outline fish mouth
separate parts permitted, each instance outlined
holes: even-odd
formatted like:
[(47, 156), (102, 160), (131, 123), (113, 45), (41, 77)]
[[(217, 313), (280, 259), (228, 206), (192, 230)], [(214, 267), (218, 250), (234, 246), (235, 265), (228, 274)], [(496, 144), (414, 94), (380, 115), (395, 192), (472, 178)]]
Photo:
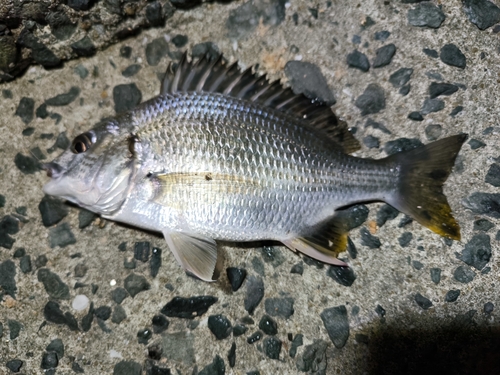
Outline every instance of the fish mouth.
[(48, 162), (50, 163), (45, 163), (41, 164), (41, 168), (46, 171), (48, 177), (56, 179), (60, 177), (62, 175), (63, 169), (60, 165), (54, 162)]

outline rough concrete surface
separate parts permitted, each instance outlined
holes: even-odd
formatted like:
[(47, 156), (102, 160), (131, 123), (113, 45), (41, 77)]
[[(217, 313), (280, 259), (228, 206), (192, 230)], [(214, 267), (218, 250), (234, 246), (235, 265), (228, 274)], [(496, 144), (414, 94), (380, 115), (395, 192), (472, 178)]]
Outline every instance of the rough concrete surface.
[[(500, 301), (498, 284), (499, 198), (474, 193), (498, 194), (498, 168), (500, 44), (495, 15), (500, 2), (451, 0), (426, 2), (359, 0), (264, 2), (207, 3), (186, 11), (178, 10), (163, 28), (149, 29), (90, 57), (69, 61), (60, 69), (29, 68), (23, 77), (0, 86), (0, 244), (0, 374), (18, 373), (153, 374), (415, 374), (419, 373), (500, 374), (500, 328), (496, 318)], [(183, 273), (161, 236), (93, 217), (78, 208), (44, 199), (42, 188), (48, 177), (38, 169), (35, 157), (50, 160), (56, 156), (69, 141), (105, 116), (112, 116), (124, 100), (117, 92), (127, 93), (126, 105), (155, 96), (159, 89), (159, 78), (171, 60), (179, 58), (181, 52), (205, 41), (214, 43), (229, 61), (238, 60), (243, 68), (259, 63), (259, 70), (286, 82), (285, 63), (294, 59), (318, 66), (335, 98), (334, 111), (346, 120), (362, 144), (359, 156), (378, 158), (387, 156), (388, 142), (404, 138), (428, 141), (463, 132), (469, 135), (444, 190), (462, 230), (462, 241), (448, 241), (378, 203), (368, 204), (368, 219), (350, 234), (355, 250), (341, 254), (351, 268), (335, 270), (303, 258), (275, 244), (224, 245), (225, 267), (245, 268), (247, 276), (238, 290), (239, 271), (231, 270), (231, 283), (225, 272), (216, 283), (204, 283)], [(190, 298), (211, 295), (192, 320), (173, 316), (176, 302), (192, 305), (175, 297)], [(378, 93), (372, 102), (363, 101), (370, 92)], [(157, 276), (150, 272), (162, 257)]]

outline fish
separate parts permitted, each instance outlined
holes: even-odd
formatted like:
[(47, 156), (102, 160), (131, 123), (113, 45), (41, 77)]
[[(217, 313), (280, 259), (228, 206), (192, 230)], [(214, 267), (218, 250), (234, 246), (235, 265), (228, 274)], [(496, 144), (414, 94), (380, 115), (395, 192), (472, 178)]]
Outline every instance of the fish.
[(243, 242), (268, 240), (280, 242), (290, 249), (331, 265), (346, 266), (337, 256), (347, 248), (349, 226), (345, 208), (354, 204), (379, 201), (385, 202), (441, 236), (456, 240), (460, 240), (460, 229), (442, 190), (467, 134), (457, 134), (411, 150), (397, 153), (381, 159), (368, 159), (350, 155), (361, 147), (345, 123), (322, 101), (297, 94), (277, 81), (272, 82), (264, 75), (258, 75), (252, 67), (242, 71), (236, 62), (230, 65), (223, 56), (192, 59), (185, 53), (177, 65), (170, 64), (162, 81), (159, 95), (140, 104), (136, 108), (102, 120), (87, 131), (75, 137), (66, 151), (43, 167), (50, 179), (42, 188), (45, 194), (62, 198), (98, 214), (103, 218), (162, 233), (170, 250), (185, 271), (205, 281), (215, 281), (220, 274), (223, 262), (217, 241)]

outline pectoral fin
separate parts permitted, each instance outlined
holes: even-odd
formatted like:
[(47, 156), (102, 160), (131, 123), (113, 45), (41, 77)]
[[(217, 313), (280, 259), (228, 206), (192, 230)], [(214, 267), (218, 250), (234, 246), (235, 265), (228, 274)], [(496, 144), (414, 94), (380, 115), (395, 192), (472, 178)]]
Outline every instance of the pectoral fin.
[(340, 212), (335, 214), (332, 218), (311, 228), (307, 233), (293, 239), (281, 241), (288, 247), (294, 251), (298, 251), (308, 256), (325, 263), (340, 266), (347, 266), (346, 263), (336, 258), (338, 254), (346, 250), (348, 238), (348, 227), (345, 214)]
[(213, 239), (194, 233), (185, 233), (164, 231), (163, 233), (168, 245), (174, 256), (183, 268), (202, 280), (207, 281), (215, 281), (219, 276), (222, 266), (222, 258), (218, 257), (217, 244)]

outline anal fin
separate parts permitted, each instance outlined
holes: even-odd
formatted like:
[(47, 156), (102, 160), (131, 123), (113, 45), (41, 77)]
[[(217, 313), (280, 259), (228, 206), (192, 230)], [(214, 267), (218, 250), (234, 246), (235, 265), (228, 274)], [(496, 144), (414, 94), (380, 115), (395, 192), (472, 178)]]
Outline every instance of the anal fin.
[(187, 233), (164, 231), (163, 233), (166, 241), (175, 258), (184, 269), (204, 281), (214, 281), (219, 277), (222, 266), (222, 258), (218, 256), (217, 244), (215, 240), (199, 234), (193, 233)]

